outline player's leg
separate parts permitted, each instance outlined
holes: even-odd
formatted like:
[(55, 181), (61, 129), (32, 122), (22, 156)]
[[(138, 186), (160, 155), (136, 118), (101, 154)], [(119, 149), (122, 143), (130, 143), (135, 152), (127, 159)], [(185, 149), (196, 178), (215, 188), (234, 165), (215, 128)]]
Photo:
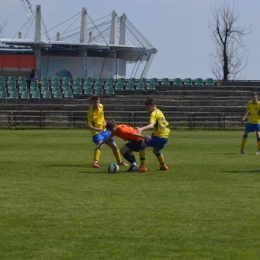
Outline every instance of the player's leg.
[(256, 132), (257, 146), (257, 150), (256, 154), (259, 155), (260, 155), (260, 126), (258, 123), (257, 125)]
[(153, 149), (153, 153), (154, 153), (160, 165), (159, 170), (168, 170), (168, 167), (166, 166), (164, 156), (161, 152), (161, 150)]
[(111, 148), (116, 159), (118, 165), (124, 166), (128, 166), (128, 164), (124, 163), (121, 158), (121, 155), (116, 143), (112, 137), (106, 144)]
[(139, 166), (136, 162), (134, 154), (133, 156), (133, 151), (128, 147), (126, 146), (128, 145), (124, 145), (120, 150), (120, 152), (126, 160), (130, 163), (130, 168), (126, 171), (129, 172), (135, 172), (139, 167)]
[(139, 153), (140, 165), (139, 169), (136, 171), (141, 172), (145, 172), (147, 171), (147, 167), (145, 167), (146, 152), (145, 147), (146, 149), (147, 145), (145, 141), (146, 140), (143, 140), (139, 149)]
[(253, 131), (252, 130), (252, 124), (248, 123), (247, 122), (245, 129), (245, 131), (242, 138), (240, 150), (240, 153), (243, 154), (245, 153), (245, 147), (247, 140), (249, 132)]
[[(100, 168), (99, 164), (99, 160), (101, 155), (101, 148), (99, 149), (95, 149), (94, 152), (94, 160), (92, 164), (92, 167), (96, 168)], [(102, 135), (98, 134), (96, 134), (96, 135), (92, 137), (92, 141), (97, 145), (100, 144), (103, 139)]]

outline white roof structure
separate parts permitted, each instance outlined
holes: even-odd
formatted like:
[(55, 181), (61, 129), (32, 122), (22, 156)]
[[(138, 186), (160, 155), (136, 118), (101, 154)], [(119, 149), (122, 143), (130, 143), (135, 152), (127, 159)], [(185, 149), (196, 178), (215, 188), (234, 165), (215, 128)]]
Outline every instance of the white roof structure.
[[(23, 39), (20, 32), (17, 38), (7, 39), (0, 39), (0, 41), (9, 47), (14, 46), (18, 48), (31, 48), (34, 50), (41, 50), (41, 54), (35, 55), (43, 55), (47, 49), (56, 52), (68, 52), (77, 50), (82, 56), (95, 58), (96, 57), (110, 59), (116, 59), (125, 61), (125, 64), (134, 63), (132, 74), (134, 78), (138, 73), (141, 77), (145, 77), (151, 65), (153, 58), (157, 51), (153, 46), (138, 30), (127, 18), (125, 14), (119, 17), (115, 11), (104, 17), (93, 21), (87, 12), (87, 8), (82, 8), (82, 11), (56, 26), (52, 28), (47, 29), (43, 21), (41, 11), (41, 6), (37, 4), (35, 12), (27, 11), (32, 14), (28, 19), (32, 24), (34, 30), (34, 37)], [(70, 24), (75, 24), (70, 26), (62, 32), (57, 32), (61, 24)], [(142, 66), (142, 72), (138, 71), (141, 62), (146, 64)], [(114, 70), (113, 75), (117, 74)]]

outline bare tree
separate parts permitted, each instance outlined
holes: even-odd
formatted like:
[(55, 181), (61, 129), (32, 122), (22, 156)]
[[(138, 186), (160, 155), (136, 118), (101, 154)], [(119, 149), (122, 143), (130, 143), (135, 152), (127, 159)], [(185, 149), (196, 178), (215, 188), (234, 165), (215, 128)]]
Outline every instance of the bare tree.
[(238, 10), (234, 5), (230, 6), (225, 3), (223, 5), (211, 7), (212, 16), (213, 16), (212, 22), (209, 21), (208, 25), (211, 32), (211, 36), (212, 40), (215, 45), (215, 53), (211, 54), (210, 65), (210, 70), (215, 76), (218, 80), (225, 80), (240, 79), (242, 74), (240, 73), (246, 68), (248, 59), (247, 54), (248, 49), (244, 41), (244, 36), (248, 35), (251, 31), (251, 26), (239, 25), (238, 23), (240, 15)]

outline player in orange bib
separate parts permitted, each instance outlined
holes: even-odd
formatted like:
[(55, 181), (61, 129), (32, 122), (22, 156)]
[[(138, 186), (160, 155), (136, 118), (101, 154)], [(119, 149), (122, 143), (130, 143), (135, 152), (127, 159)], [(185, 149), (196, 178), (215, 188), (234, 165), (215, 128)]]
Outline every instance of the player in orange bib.
[(135, 157), (133, 154), (133, 151), (138, 152), (140, 148), (143, 139), (148, 139), (151, 137), (147, 136), (143, 136), (138, 133), (136, 129), (128, 125), (121, 124), (117, 124), (115, 120), (112, 120), (106, 124), (106, 129), (110, 131), (110, 135), (103, 140), (100, 145), (97, 146), (97, 149), (99, 149), (99, 146), (107, 142), (114, 136), (116, 136), (126, 141), (128, 141), (120, 150), (120, 152), (123, 156), (131, 165), (127, 172), (133, 172), (138, 170), (139, 166), (136, 162)]

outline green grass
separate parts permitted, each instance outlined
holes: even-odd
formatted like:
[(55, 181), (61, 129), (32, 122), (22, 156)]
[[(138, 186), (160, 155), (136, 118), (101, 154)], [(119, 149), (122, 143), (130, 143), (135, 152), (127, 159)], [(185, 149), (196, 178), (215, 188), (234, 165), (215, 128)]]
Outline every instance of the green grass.
[[(172, 130), (170, 139), (164, 150), (165, 159), (170, 170), (165, 172), (157, 171), (158, 163), (151, 150), (147, 150), (147, 173), (125, 173), (126, 168), (122, 166), (118, 174), (108, 174), (106, 170), (108, 163), (115, 161), (109, 148), (104, 148), (101, 157), (101, 169), (90, 168), (92, 162), (94, 145), (87, 130), (0, 130), (0, 259), (59, 259), (63, 260), (70, 259), (146, 259), (150, 260), (157, 259), (232, 259), (236, 260), (259, 259), (260, 253), (260, 209), (259, 205), (260, 191), (260, 157), (255, 155), (256, 147), (255, 134), (249, 135), (245, 155), (239, 154), (242, 131), (184, 131)], [(119, 146), (123, 144), (122, 140), (117, 139)]]

